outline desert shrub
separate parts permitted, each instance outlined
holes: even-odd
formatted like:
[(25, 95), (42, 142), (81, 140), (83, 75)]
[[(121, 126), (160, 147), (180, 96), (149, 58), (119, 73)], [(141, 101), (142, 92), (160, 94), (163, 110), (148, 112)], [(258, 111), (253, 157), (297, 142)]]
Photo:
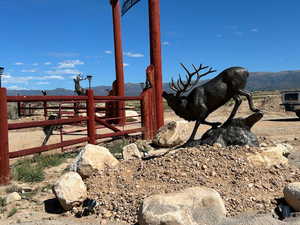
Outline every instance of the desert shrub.
[(33, 163), (37, 163), (41, 168), (47, 168), (57, 166), (63, 163), (65, 159), (63, 156), (63, 155), (56, 154), (54, 155), (35, 155), (32, 159), (32, 161)]
[(43, 168), (40, 166), (36, 164), (33, 164), (31, 159), (27, 159), (29, 160), (19, 160), (15, 166), (14, 165), (12, 170), (13, 178), (16, 180), (26, 182), (38, 182), (44, 180), (44, 175)]
[(8, 217), (10, 217), (17, 213), (17, 209), (15, 208), (14, 208), (10, 210), (7, 216)]
[(105, 146), (106, 147), (110, 150), (110, 151), (116, 158), (120, 158), (122, 157), (123, 147), (129, 144), (130, 144), (129, 140), (125, 139), (127, 138), (123, 138), (121, 139), (115, 140)]
[(13, 178), (16, 180), (26, 182), (38, 182), (44, 180), (45, 175), (44, 174), (44, 169), (47, 168), (57, 166), (61, 164), (68, 158), (72, 158), (76, 156), (75, 153), (64, 153), (64, 154), (42, 155), (38, 154), (29, 159), (25, 159), (19, 160), (14, 164), (12, 170)]
[(5, 198), (0, 197), (0, 208), (5, 206), (6, 205), (6, 201)]

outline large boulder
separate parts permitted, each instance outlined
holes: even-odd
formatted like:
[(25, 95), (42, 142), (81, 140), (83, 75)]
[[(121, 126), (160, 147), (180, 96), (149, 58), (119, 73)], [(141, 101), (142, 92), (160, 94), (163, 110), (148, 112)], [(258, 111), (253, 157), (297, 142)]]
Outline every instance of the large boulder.
[(112, 168), (116, 166), (119, 162), (110, 152), (107, 148), (100, 146), (89, 144), (88, 143), (76, 158), (74, 162), (71, 166), (71, 170), (74, 171), (78, 172), (82, 177), (82, 178), (86, 178), (90, 176), (93, 172), (97, 171), (98, 172), (103, 170), (108, 167), (108, 168)]
[(139, 212), (139, 225), (192, 225), (205, 224), (216, 225), (224, 219), (226, 214), (224, 203), (219, 194), (219, 193), (212, 189), (204, 187), (192, 187), (184, 190), (180, 192), (155, 195), (144, 199)]
[(249, 155), (248, 157), (248, 161), (254, 166), (262, 166), (268, 168), (275, 165), (286, 164), (288, 163), (288, 160), (285, 156), (284, 158), (283, 152), (281, 148), (273, 147), (268, 147), (270, 148), (265, 148), (265, 151)]
[(186, 121), (180, 120), (182, 121), (172, 121), (165, 125), (160, 128), (156, 134), (153, 140), (153, 144), (154, 144), (159, 147), (173, 147), (177, 145), (182, 144), (185, 140), (187, 136), (188, 128), (188, 122)]
[(295, 182), (286, 185), (283, 191), (284, 195), (284, 197), (286, 201), (295, 211), (300, 212), (300, 182)]
[(137, 146), (135, 143), (133, 143), (128, 145), (127, 145), (123, 147), (123, 153), (122, 151), (123, 157), (123, 159), (126, 160), (141, 159), (142, 157), (142, 155)]
[(54, 185), (53, 187), (53, 191), (56, 197), (60, 203), (62, 207), (66, 210), (70, 210), (74, 207), (81, 205), (82, 202), (86, 199), (87, 195), (87, 189), (81, 177), (78, 173), (74, 172), (68, 172), (61, 176)]
[(297, 225), (293, 223), (286, 223), (281, 221), (274, 218), (273, 218), (271, 214), (262, 214), (260, 215), (244, 215), (236, 217), (228, 218), (227, 218), (222, 222), (219, 224), (217, 225)]

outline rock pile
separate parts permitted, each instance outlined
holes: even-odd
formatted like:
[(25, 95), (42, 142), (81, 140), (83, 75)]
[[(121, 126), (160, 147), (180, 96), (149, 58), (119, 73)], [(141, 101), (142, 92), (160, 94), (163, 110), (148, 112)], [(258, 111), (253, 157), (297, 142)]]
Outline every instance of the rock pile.
[[(95, 173), (85, 181), (88, 187), (88, 197), (96, 200), (99, 204), (97, 211), (100, 217), (107, 219), (120, 220), (133, 224), (137, 222), (138, 218), (138, 210), (141, 205), (143, 200), (154, 195), (181, 191), (187, 188), (203, 186), (216, 190), (224, 200), (227, 211), (227, 216), (234, 216), (244, 212), (252, 211), (258, 213), (264, 213), (269, 212), (274, 209), (277, 204), (276, 198), (284, 197), (282, 191), (287, 184), (300, 180), (300, 172), (297, 168), (284, 164), (271, 165), (270, 167), (256, 166), (250, 163), (248, 159), (249, 155), (257, 154), (262, 152), (262, 148), (239, 147), (235, 146), (224, 148), (216, 145), (214, 146), (200, 146), (195, 148), (183, 149), (170, 153), (163, 157), (145, 161), (137, 160), (124, 161), (119, 163), (115, 168), (109, 168), (99, 174)], [(256, 221), (258, 218), (253, 218), (248, 221)]]

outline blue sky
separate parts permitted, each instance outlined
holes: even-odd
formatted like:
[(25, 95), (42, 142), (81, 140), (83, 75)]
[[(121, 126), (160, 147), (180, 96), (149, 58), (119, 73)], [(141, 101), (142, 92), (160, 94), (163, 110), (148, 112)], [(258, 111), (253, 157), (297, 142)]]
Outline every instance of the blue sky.
[[(300, 19), (300, 0), (258, 0), (246, 1), (228, 0), (224, 1), (220, 0), (203, 1), (199, 0), (181, 1), (161, 0), (161, 25), (163, 68), (163, 81), (168, 82), (172, 76), (177, 77), (178, 73), (184, 74), (178, 63), (182, 62), (188, 66), (192, 64), (198, 65), (202, 63), (214, 67), (219, 72), (230, 66), (244, 66), (250, 71), (267, 71), (300, 70), (300, 31), (299, 27)], [(73, 88), (72, 77), (80, 72), (94, 75), (93, 85), (110, 85), (115, 77), (113, 49), (112, 18), (109, 0), (0, 0), (0, 25), (1, 29), (0, 41), (1, 45), (0, 66), (5, 66), (4, 86), (13, 89), (34, 89)], [(122, 18), (122, 26), (125, 78), (126, 82), (143, 82), (145, 78), (145, 69), (149, 63), (148, 10), (147, 0), (142, 0)]]

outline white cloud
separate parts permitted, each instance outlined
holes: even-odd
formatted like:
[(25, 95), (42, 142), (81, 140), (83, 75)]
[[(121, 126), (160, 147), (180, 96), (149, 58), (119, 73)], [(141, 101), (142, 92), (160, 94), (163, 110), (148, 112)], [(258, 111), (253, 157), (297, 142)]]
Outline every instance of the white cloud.
[(124, 51), (124, 55), (129, 57), (138, 58), (144, 57), (144, 55), (140, 53), (125, 52)]
[(112, 54), (112, 51), (108, 50), (106, 50), (105, 53), (108, 54)]
[(77, 59), (78, 60), (66, 60), (62, 62), (57, 63), (59, 64), (57, 68), (61, 68), (59, 69), (66, 68), (73, 68), (77, 66), (78, 65), (83, 65), (84, 63), (84, 62)]
[(17, 77), (12, 76), (8, 75), (10, 76), (5, 76), (3, 80), (3, 83), (10, 83), (12, 84), (23, 83), (27, 84), (28, 82), (33, 80), (40, 81), (55, 79), (59, 80), (63, 80), (65, 78), (62, 76), (57, 75), (43, 76), (35, 76)]
[(34, 73), (38, 71), (34, 69), (23, 69), (25, 70), (21, 70), (21, 72), (26, 73)]
[(60, 58), (72, 57), (76, 57), (80, 56), (80, 54), (75, 52), (52, 52), (48, 53), (48, 55), (53, 57)]
[(171, 44), (167, 41), (163, 41), (162, 44), (163, 45), (167, 46), (167, 45)]
[(45, 85), (49, 84), (49, 82), (43, 81), (39, 82), (34, 83), (37, 85)]
[(22, 62), (17, 62), (14, 64), (19, 66), (20, 65), (24, 65), (24, 63)]
[(47, 71), (44, 73), (52, 75), (63, 74), (79, 74), (80, 72), (79, 70), (73, 69), (65, 69), (61, 70), (53, 70)]
[(129, 66), (129, 64), (127, 63), (123, 63), (124, 68), (125, 67)]
[(40, 65), (38, 64), (40, 63), (34, 63), (31, 65), (36, 66)]
[(7, 87), (7, 89), (12, 90), (29, 90), (29, 89), (22, 87), (20, 87), (15, 85), (13, 86)]
[(51, 65), (53, 63), (49, 62), (45, 62), (44, 65)]
[(249, 31), (253, 32), (257, 32), (260, 31), (256, 28), (254, 28)]

